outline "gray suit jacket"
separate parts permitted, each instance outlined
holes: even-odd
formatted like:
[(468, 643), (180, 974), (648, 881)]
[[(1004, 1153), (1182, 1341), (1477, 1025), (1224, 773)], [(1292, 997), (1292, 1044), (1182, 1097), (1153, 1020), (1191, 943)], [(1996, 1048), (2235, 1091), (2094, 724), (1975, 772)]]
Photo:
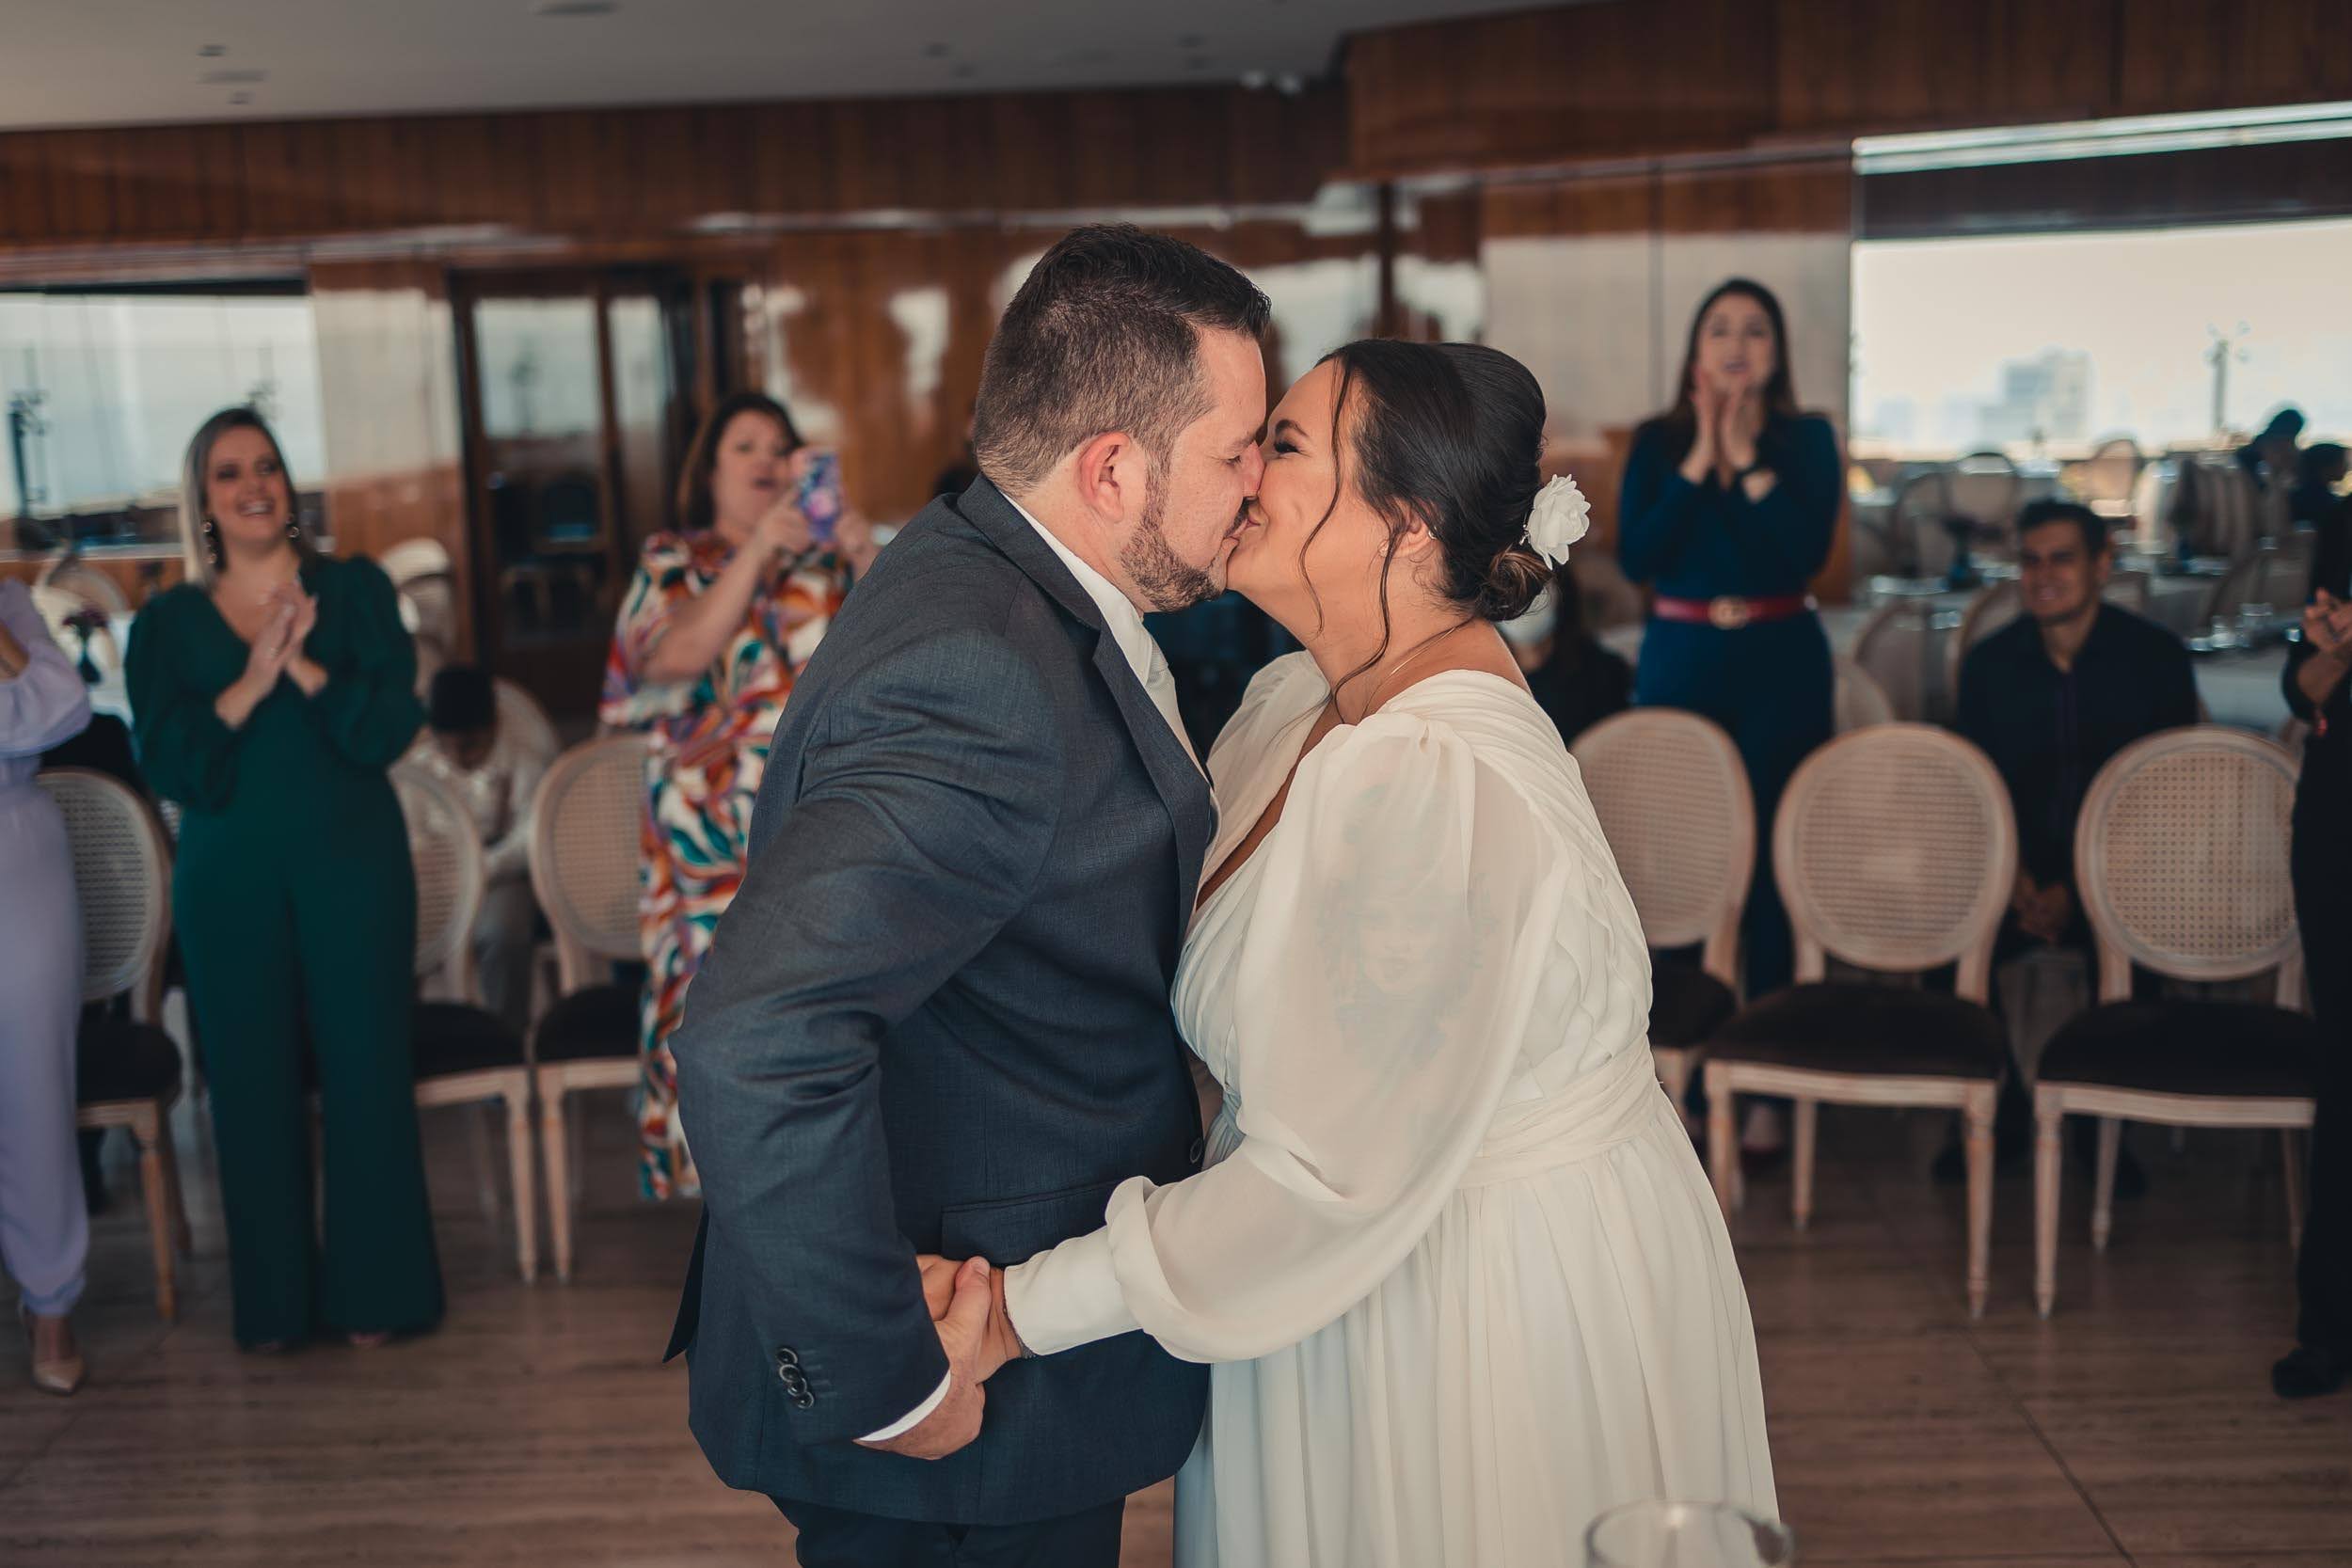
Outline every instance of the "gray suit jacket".
[(1007, 1525), (1085, 1510), (1174, 1473), (1198, 1435), (1206, 1377), (1136, 1334), (1005, 1369), (989, 1384), (984, 1435), (950, 1459), (929, 1465), (853, 1446), (925, 1401), (946, 1370), (912, 1258), (918, 1249), (1009, 1264), (1099, 1225), (1109, 1192), (1129, 1176), (1181, 1180), (1200, 1160), (1200, 1117), (1168, 1000), (1215, 816), (1206, 784), (1146, 694), (1084, 591), (1010, 503), (986, 480), (920, 514), (856, 589), (796, 686), (772, 748), (752, 826), (748, 873), (691, 987), (675, 1039), (682, 1122), (704, 1179), (706, 1208), (670, 1351), (690, 1348), (691, 1428), (722, 1480), (770, 1495), (898, 1518)]

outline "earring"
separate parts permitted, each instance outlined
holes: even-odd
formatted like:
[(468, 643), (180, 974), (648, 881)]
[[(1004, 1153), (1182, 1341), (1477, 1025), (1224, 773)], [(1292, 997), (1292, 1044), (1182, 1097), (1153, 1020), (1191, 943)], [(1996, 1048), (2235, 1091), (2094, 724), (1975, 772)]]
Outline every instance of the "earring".
[(220, 567), (222, 558), (217, 537), (216, 523), (208, 515), (204, 519), (200, 531), (204, 538), (204, 553), (209, 563), (216, 570)]
[(287, 533), (290, 540), (299, 542), (302, 536), (298, 520), (290, 519), (287, 528)]

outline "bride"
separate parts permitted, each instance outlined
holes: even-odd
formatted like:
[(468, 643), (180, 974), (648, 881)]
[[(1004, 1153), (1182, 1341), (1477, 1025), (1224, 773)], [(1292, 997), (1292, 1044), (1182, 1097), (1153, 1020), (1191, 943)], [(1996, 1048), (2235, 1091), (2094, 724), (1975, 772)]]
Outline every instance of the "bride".
[(1656, 1082), (1645, 1037), (1650, 978), (1643, 933), (1571, 760), (1493, 626), (1524, 610), (1583, 527), (1583, 500), (1565, 480), (1538, 492), (1544, 402), (1524, 367), (1485, 347), (1369, 341), (1341, 348), (1289, 390), (1269, 422), (1264, 477), (1232, 553), (1230, 580), (1304, 646), (1261, 673), (1209, 760), (1224, 817), (1176, 982), (1176, 1016), (1226, 1092), (1203, 1172), (1168, 1187), (1133, 1179), (1110, 1199), (1104, 1227), (997, 1274), (1018, 1354), (1047, 1354), (1140, 1328), (1180, 1357), (1215, 1364), (1206, 1429), (1178, 1482), (1176, 1560), (1185, 1568), (1491, 1568), (1575, 1563), (1594, 1515), (1632, 1498), (1725, 1499), (1769, 1518), (1777, 1513), (1750, 1315), (1726, 1232), (1682, 1125)]

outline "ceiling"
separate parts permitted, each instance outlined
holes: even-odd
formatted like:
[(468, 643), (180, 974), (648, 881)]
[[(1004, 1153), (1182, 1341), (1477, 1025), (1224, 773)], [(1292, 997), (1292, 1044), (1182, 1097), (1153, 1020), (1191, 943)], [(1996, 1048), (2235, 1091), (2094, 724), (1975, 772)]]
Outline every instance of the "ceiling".
[(1344, 34), (1402, 23), (1529, 8), (1503, 0), (7, 0), (0, 8), (0, 128), (836, 97), (859, 97), (1312, 78), (1327, 72)]

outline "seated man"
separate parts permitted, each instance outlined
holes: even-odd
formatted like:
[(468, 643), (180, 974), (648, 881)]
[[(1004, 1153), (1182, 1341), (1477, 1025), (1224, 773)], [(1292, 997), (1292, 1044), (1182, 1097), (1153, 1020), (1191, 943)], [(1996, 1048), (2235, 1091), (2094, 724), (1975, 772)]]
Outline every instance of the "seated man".
[(471, 940), (485, 1006), (520, 1033), (529, 1026), (532, 961), (537, 909), (527, 868), (532, 799), (547, 763), (507, 736), (500, 724), (491, 679), (477, 666), (448, 666), (435, 673), (427, 708), (434, 745), (420, 749), (421, 764), (452, 786), (470, 809), (485, 850), (485, 891)]
[[(1995, 957), (1996, 964), (2044, 945), (2090, 949), (2090, 938), (2073, 883), (2076, 820), (2092, 779), (2116, 753), (2147, 735), (2199, 722), (2199, 701), (2188, 652), (2174, 633), (2102, 599), (2113, 562), (2104, 520), (2084, 505), (2046, 499), (2025, 507), (2017, 527), (2023, 615), (1970, 651), (1963, 666), (1956, 728), (1989, 755), (2008, 786), (2019, 832), (2019, 872)], [(2013, 1077), (2002, 1117), (2005, 1147), (2021, 1152), (2030, 1129), (2019, 1078)], [(2119, 1191), (2137, 1188), (2137, 1171), (2119, 1179)]]

